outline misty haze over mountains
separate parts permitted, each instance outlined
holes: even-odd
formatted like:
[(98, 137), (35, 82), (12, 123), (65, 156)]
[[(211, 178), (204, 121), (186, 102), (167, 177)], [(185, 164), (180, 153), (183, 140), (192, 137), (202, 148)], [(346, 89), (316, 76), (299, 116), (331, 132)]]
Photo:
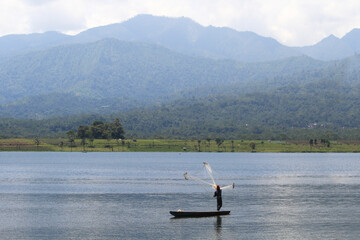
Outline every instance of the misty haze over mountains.
[(232, 59), (247, 62), (270, 61), (277, 60), (289, 57), (305, 55), (315, 59), (327, 61), (341, 59), (359, 53), (360, 49), (360, 29), (355, 29), (350, 32), (340, 39), (332, 35), (312, 46), (300, 47), (288, 47), (279, 43), (275, 39), (263, 37), (252, 32), (241, 32), (225, 27), (204, 27), (188, 18), (177, 18), (159, 17), (148, 15), (139, 15), (127, 21), (90, 29), (73, 36), (66, 35), (56, 32), (47, 32), (40, 34), (38, 33), (26, 35), (8, 35), (0, 38), (0, 59), (23, 54), (31, 51), (42, 50), (52, 47), (67, 44), (95, 42), (107, 38), (113, 38), (125, 41), (143, 42), (153, 44), (157, 44), (178, 52), (203, 57)]
[[(228, 28), (204, 27), (187, 18), (171, 18), (140, 15), (124, 22), (90, 29), (74, 36), (70, 36), (55, 32), (24, 35), (9, 35), (0, 38), (0, 118), (40, 119), (59, 116), (70, 116), (78, 114), (121, 114), (125, 127), (137, 132), (138, 136), (146, 132), (145, 137), (152, 136), (156, 130), (169, 137), (177, 128), (177, 136), (182, 136), (184, 126), (190, 126), (187, 137), (200, 133), (196, 126), (205, 124), (211, 129), (221, 128), (224, 121), (233, 126), (231, 130), (218, 130), (224, 134), (253, 121), (259, 126), (286, 127), (303, 127), (312, 122), (320, 122), (325, 126), (340, 127), (355, 127), (360, 114), (356, 107), (359, 103), (360, 69), (360, 29), (354, 29), (341, 39), (329, 36), (313, 46), (299, 47), (287, 47), (273, 39), (263, 37), (251, 32), (239, 32)], [(151, 121), (152, 131), (147, 127)]]

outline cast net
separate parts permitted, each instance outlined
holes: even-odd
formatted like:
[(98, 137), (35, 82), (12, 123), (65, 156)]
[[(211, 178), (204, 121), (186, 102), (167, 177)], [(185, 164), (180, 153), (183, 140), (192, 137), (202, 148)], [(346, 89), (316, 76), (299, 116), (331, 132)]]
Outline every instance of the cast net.
[[(214, 177), (213, 171), (209, 163), (205, 162), (203, 162), (203, 166), (208, 177), (209, 178), (202, 178), (197, 176), (198, 174), (191, 175), (187, 172), (184, 173), (184, 178), (187, 180), (191, 180), (199, 182), (210, 186), (215, 189), (216, 189), (217, 185), (218, 185), (215, 180)], [(223, 190), (224, 189), (232, 189), (236, 186), (235, 185), (233, 182), (232, 184), (221, 186), (219, 187)]]

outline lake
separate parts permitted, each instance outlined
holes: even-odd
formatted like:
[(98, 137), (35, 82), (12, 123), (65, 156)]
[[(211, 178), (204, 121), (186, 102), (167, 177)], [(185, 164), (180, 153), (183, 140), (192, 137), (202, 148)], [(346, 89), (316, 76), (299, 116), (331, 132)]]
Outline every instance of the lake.
[[(332, 153), (326, 154), (288, 153), (74, 153), (34, 152), (0, 152), (0, 239), (358, 239), (360, 235), (360, 153)], [(229, 216), (203, 218), (174, 219), (169, 213), (170, 210), (207, 211), (216, 209), (216, 200), (210, 187), (199, 182), (183, 179), (184, 172), (209, 180), (202, 166), (203, 161), (209, 162), (214, 170), (215, 180), (221, 185), (235, 183), (235, 189), (223, 191), (223, 210), (232, 210)]]

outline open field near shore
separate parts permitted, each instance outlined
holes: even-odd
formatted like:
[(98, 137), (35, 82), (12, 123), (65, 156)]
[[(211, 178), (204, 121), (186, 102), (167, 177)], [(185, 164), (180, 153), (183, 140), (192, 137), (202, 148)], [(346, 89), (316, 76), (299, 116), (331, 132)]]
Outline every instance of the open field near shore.
[(57, 139), (38, 139), (39, 141), (32, 139), (0, 139), (0, 151), (60, 151), (68, 152), (72, 151), (83, 152), (147, 152), (360, 152), (360, 141), (331, 141), (329, 146), (324, 144), (314, 144), (310, 146), (309, 141), (265, 141), (226, 140), (220, 145), (214, 140), (181, 140), (159, 139), (104, 140), (95, 140), (91, 141), (87, 140), (84, 145), (79, 138), (72, 144), (67, 139), (59, 138)]

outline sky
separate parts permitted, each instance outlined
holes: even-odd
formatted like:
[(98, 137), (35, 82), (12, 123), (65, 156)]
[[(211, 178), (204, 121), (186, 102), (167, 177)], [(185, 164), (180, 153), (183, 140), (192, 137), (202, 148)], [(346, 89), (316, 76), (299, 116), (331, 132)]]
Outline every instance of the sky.
[(122, 22), (139, 14), (151, 14), (157, 16), (180, 17), (184, 16), (190, 18), (204, 26), (230, 27), (238, 31), (252, 31), (262, 36), (271, 37), (288, 46), (301, 46), (312, 45), (332, 34), (340, 38), (355, 28), (360, 28), (360, 0), (355, 0), (0, 0), (0, 36), (11, 34), (18, 34), (51, 31), (57, 31), (69, 34), (75, 34), (89, 28)]

